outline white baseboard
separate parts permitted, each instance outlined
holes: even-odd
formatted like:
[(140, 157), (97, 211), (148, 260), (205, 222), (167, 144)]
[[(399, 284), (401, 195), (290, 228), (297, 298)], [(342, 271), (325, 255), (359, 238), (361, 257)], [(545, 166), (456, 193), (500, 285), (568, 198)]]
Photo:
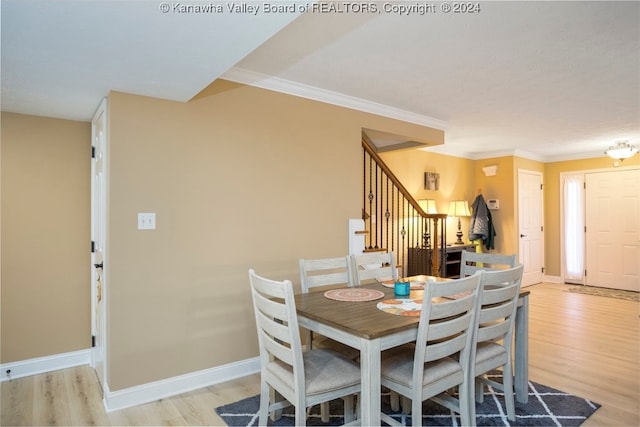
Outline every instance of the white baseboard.
[(564, 282), (560, 276), (550, 276), (546, 275), (543, 277), (543, 281), (545, 282), (552, 283), (556, 283), (560, 284), (564, 283)]
[[(107, 412), (118, 410), (150, 402), (250, 375), (260, 371), (260, 362), (259, 357), (253, 358), (186, 374), (113, 392), (109, 391), (108, 384), (103, 384), (104, 398), (103, 403)], [(78, 351), (14, 362), (0, 364), (0, 382), (82, 365), (91, 364), (91, 349)], [(10, 371), (8, 376), (6, 371)]]
[(0, 381), (5, 381), (62, 369), (78, 366), (91, 363), (91, 349), (86, 349), (78, 351), (36, 358), (3, 364), (0, 365)]
[(104, 404), (106, 411), (110, 412), (158, 400), (164, 398), (221, 383), (260, 372), (260, 361), (258, 357), (203, 370), (133, 387), (112, 392), (105, 387), (104, 394)]

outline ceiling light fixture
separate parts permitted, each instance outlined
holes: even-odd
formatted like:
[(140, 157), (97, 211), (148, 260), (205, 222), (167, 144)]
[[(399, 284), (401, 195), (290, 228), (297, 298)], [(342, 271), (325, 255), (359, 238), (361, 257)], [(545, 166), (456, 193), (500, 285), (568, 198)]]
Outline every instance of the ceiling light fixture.
[(609, 147), (609, 149), (605, 151), (605, 154), (612, 158), (616, 160), (622, 161), (633, 156), (638, 152), (638, 148), (629, 144), (628, 145), (628, 141), (617, 141), (614, 146)]

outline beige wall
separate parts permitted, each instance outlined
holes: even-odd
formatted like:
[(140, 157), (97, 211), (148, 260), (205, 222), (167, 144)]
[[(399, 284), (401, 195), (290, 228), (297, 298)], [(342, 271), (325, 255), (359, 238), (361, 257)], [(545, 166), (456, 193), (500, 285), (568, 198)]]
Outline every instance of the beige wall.
[[(382, 153), (381, 157), (412, 195), (415, 199), (435, 199), (440, 213), (447, 213), (450, 200), (467, 200), (470, 207), (480, 191), (485, 200), (495, 198), (500, 200), (500, 210), (492, 211), (492, 220), (496, 229), (495, 248), (492, 252), (501, 253), (518, 253), (517, 240), (513, 238), (517, 230), (517, 208), (515, 194), (515, 185), (517, 173), (515, 162), (521, 161), (511, 156), (487, 159), (477, 161), (418, 150)], [(438, 191), (424, 189), (423, 172), (440, 173), (440, 186)], [(447, 239), (450, 244), (456, 240), (457, 222), (456, 218), (447, 218)], [(470, 218), (462, 218), (461, 222), (463, 241), (468, 242), (468, 234)], [(485, 177), (481, 167), (498, 165), (497, 174), (491, 177)]]
[[(298, 287), (297, 258), (341, 255), (347, 253), (347, 219), (361, 215), (361, 128), (376, 129), (438, 144), (443, 139), (440, 131), (255, 88), (218, 81), (188, 104), (117, 93), (110, 94), (110, 192), (108, 269), (109, 354), (108, 381), (112, 391), (257, 356), (255, 329), (248, 288), (247, 269), (253, 267), (261, 274), (280, 279), (291, 278)], [(2, 363), (84, 349), (90, 346), (89, 255), (90, 193), (89, 124), (2, 113)], [(559, 275), (559, 254), (557, 190), (560, 171), (610, 167), (609, 159), (544, 164), (510, 157), (474, 161), (418, 151), (384, 153), (383, 158), (416, 198), (435, 198), (442, 212), (451, 198), (473, 200), (480, 188), (486, 198), (500, 198), (502, 209), (493, 215), (499, 232), (495, 251), (510, 252), (518, 249), (502, 237), (516, 229), (516, 169), (545, 170), (545, 243), (547, 274)], [(157, 212), (157, 231), (137, 231), (136, 212)], [(423, 171), (441, 173), (440, 192), (423, 190)], [(498, 164), (498, 176), (483, 177), (482, 166)], [(624, 164), (639, 164), (639, 156)], [(468, 235), (468, 221), (463, 222), (463, 232)], [(449, 237), (455, 236), (455, 223), (450, 228)]]
[[(383, 129), (390, 132), (419, 135), (424, 139), (442, 137), (441, 132), (376, 116), (277, 93), (220, 81), (186, 104), (117, 93), (109, 94), (110, 147), (109, 170), (110, 177), (108, 315), (109, 364), (108, 381), (111, 391), (258, 356), (257, 341), (246, 272), (251, 266), (260, 274), (277, 279), (289, 278), (298, 286), (298, 258), (347, 255), (347, 219), (361, 216), (361, 128)], [(156, 212), (157, 231), (136, 231), (136, 212)]]
[[(472, 191), (474, 179), (474, 161), (415, 149), (409, 150), (386, 152), (379, 154), (383, 160), (415, 199), (435, 199), (439, 213), (447, 213), (449, 201), (454, 200), (468, 200), (470, 204), (476, 195)], [(424, 190), (424, 172), (440, 173), (439, 190)], [(450, 217), (447, 221), (447, 242), (452, 243), (456, 241), (457, 220)], [(463, 240), (467, 241), (469, 222), (469, 218), (462, 218), (461, 222), (463, 234)]]
[(1, 137), (1, 247), (1, 362), (6, 363), (89, 348), (91, 344), (90, 303), (90, 124), (86, 123), (22, 115), (2, 112)]

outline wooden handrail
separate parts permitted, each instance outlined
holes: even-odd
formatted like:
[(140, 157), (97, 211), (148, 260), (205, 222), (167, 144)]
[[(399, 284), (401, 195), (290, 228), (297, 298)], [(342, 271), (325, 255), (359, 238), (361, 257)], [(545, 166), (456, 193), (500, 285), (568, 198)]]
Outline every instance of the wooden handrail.
[[(378, 244), (384, 240), (385, 244), (391, 243), (392, 250), (397, 251), (399, 257), (409, 256), (410, 252), (418, 257), (427, 255), (417, 255), (416, 249), (430, 249), (428, 269), (420, 273), (438, 275), (440, 271), (440, 261), (444, 259), (443, 245), (446, 238), (445, 221), (448, 214), (427, 214), (420, 205), (380, 157), (371, 141), (363, 133), (362, 138), (362, 144), (364, 155), (364, 184), (369, 183), (369, 189), (363, 188), (363, 220), (370, 220), (369, 245), (366, 251), (389, 250), (383, 245)], [(408, 214), (425, 220), (419, 227), (423, 234), (417, 234), (404, 226), (413, 227), (416, 223), (400, 220), (401, 228), (394, 230), (389, 227), (389, 219), (397, 221), (393, 215), (394, 209), (389, 210), (389, 197), (391, 197), (392, 206), (397, 202), (400, 208), (400, 200), (407, 205), (408, 209), (414, 211)], [(380, 225), (375, 232), (373, 225), (376, 221), (375, 213), (379, 213), (378, 218), (385, 217), (387, 222), (377, 221)], [(383, 176), (386, 181), (386, 193), (378, 193), (378, 182), (379, 182), (381, 191), (383, 186)], [(415, 261), (412, 263), (408, 262), (408, 269), (413, 270), (421, 261)], [(375, 181), (372, 175), (371, 161), (375, 164)], [(403, 236), (396, 241), (398, 247), (394, 250), (394, 236)], [(382, 199), (386, 199), (386, 210), (383, 215)], [(433, 230), (433, 235), (429, 236), (428, 230)], [(378, 171), (381, 171), (380, 182), (378, 178)], [(382, 238), (383, 229), (386, 233), (386, 237)], [(405, 236), (411, 236), (408, 241), (405, 241)], [(367, 169), (367, 155), (370, 165)], [(394, 203), (394, 193), (398, 196)], [(389, 185), (393, 190), (389, 194)], [(369, 169), (369, 175), (368, 180), (366, 174)], [(370, 206), (367, 211), (367, 202)], [(401, 212), (405, 212), (403, 207)]]
[(447, 219), (447, 214), (429, 214), (424, 211), (419, 204), (385, 163), (376, 152), (372, 144), (364, 134), (362, 140), (362, 145), (365, 150), (376, 162), (402, 194), (412, 206), (422, 217), (429, 218)]

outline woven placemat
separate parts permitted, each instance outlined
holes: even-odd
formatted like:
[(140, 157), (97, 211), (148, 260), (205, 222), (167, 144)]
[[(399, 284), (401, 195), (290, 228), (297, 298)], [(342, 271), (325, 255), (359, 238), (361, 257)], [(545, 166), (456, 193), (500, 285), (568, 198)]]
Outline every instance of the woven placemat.
[(376, 300), (384, 297), (384, 293), (382, 291), (363, 288), (349, 288), (333, 289), (325, 292), (324, 296), (330, 299), (340, 301), (359, 302)]
[(396, 299), (390, 299), (377, 303), (377, 308), (387, 313), (396, 315), (412, 317), (419, 317), (421, 313), (422, 303), (422, 299), (398, 298)]

